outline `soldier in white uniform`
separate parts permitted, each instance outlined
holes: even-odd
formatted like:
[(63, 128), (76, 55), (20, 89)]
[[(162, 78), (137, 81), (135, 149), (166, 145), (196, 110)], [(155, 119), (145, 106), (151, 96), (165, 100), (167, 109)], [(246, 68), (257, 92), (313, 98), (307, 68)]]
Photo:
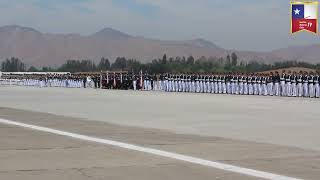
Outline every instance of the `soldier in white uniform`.
[(223, 92), (222, 81), (222, 75), (219, 75), (217, 78), (218, 92), (220, 94), (224, 93)]
[(244, 95), (248, 95), (249, 94), (248, 85), (248, 74), (244, 76), (242, 77), (244, 77), (243, 82), (244, 83), (243, 86), (243, 93)]
[(314, 84), (314, 77), (313, 73), (310, 73), (308, 80), (309, 80), (309, 97), (311, 98), (315, 97)]
[(242, 95), (244, 94), (244, 77), (242, 73), (240, 77), (239, 75), (239, 94)]
[(258, 91), (257, 80), (257, 75), (254, 75), (252, 80), (253, 86), (253, 95), (258, 95)]
[(305, 72), (303, 79), (303, 93), (304, 97), (309, 97), (309, 88), (308, 90), (309, 85), (308, 87), (309, 81), (309, 77), (307, 73)]
[[(270, 96), (274, 96), (273, 95), (279, 94), (279, 90), (278, 89), (274, 90), (274, 89), (279, 87), (279, 83), (278, 81), (277, 83), (276, 76), (271, 72), (269, 76), (267, 78), (267, 89), (268, 93), (266, 93)], [(276, 88), (275, 84), (277, 84), (278, 85)]]
[(296, 72), (293, 72), (293, 75), (291, 77), (291, 95), (294, 97), (298, 96), (297, 95), (297, 77)]
[(253, 89), (253, 79), (252, 75), (249, 75), (248, 78), (248, 95), (253, 95), (254, 94)]
[(291, 83), (291, 75), (292, 77), (291, 72), (290, 70), (286, 76), (285, 82), (286, 82), (285, 86), (286, 90), (286, 96), (291, 97), (292, 96)]
[(316, 76), (315, 74), (314, 81), (314, 85), (315, 93), (315, 97), (318, 98), (320, 97), (320, 91), (319, 87), (320, 89), (319, 84), (319, 74), (317, 74)]
[(303, 80), (303, 76), (301, 71), (297, 77), (297, 95), (298, 97), (302, 97), (303, 95), (303, 84), (302, 86)]
[(286, 75), (284, 70), (280, 78), (280, 92), (281, 96), (286, 96), (286, 92), (285, 81)]
[(270, 77), (265, 74), (263, 74), (262, 79), (261, 89), (261, 93), (263, 96), (267, 96), (268, 94), (268, 90), (267, 86), (269, 85), (268, 81), (270, 80)]

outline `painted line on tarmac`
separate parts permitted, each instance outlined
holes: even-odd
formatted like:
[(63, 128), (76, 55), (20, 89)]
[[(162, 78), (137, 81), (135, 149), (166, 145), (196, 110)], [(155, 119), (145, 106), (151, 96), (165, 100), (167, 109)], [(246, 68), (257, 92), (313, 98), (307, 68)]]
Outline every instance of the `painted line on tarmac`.
[(64, 136), (86, 141), (109, 145), (135, 151), (151, 154), (159, 156), (173, 159), (187, 162), (200, 165), (231, 172), (255, 177), (260, 178), (276, 180), (302, 180), (296, 178), (275, 174), (267, 172), (250, 169), (232, 165), (222, 163), (203, 159), (185, 155), (160, 150), (156, 149), (139, 146), (111, 140), (88, 136), (59, 130), (33, 125), (23, 123), (4, 119), (0, 119), (0, 123), (10, 125), (26, 128), (43, 132)]

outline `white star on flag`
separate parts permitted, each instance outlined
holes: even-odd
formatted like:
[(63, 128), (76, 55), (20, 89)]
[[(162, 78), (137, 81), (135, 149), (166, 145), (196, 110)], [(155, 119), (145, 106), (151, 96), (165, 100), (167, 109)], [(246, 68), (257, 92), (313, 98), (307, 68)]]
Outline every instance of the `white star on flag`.
[(299, 15), (300, 11), (300, 10), (296, 8), (294, 11), (295, 15)]

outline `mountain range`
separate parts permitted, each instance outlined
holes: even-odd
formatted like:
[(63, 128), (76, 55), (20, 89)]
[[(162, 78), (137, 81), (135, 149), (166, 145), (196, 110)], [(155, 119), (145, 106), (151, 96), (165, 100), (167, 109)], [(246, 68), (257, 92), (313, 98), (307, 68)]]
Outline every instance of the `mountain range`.
[(97, 62), (103, 57), (108, 58), (112, 61), (117, 57), (124, 57), (137, 59), (143, 62), (149, 62), (153, 59), (160, 58), (165, 54), (172, 57), (179, 56), (187, 56), (191, 55), (197, 58), (202, 56), (211, 57), (224, 57), (232, 52), (236, 53), (240, 60), (246, 61), (253, 60), (262, 61), (266, 63), (271, 63), (275, 61), (286, 60), (294, 60), (303, 61), (311, 63), (320, 63), (320, 44), (315, 45), (303, 46), (289, 47), (267, 52), (240, 51), (222, 48), (215, 44), (204, 39), (198, 39), (178, 41), (149, 39), (149, 38), (133, 36), (111, 28), (106, 28), (91, 35), (86, 36), (77, 34), (57, 34), (43, 33), (32, 28), (13, 25), (0, 27), (0, 60), (11, 57), (17, 57), (22, 59), (27, 65), (40, 66), (57, 66), (62, 64), (68, 59), (91, 59)]

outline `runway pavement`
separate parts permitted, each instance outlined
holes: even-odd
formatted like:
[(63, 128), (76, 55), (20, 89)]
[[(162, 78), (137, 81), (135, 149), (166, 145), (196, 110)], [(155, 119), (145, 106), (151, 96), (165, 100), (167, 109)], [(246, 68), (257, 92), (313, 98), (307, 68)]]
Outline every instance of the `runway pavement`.
[[(77, 89), (46, 89), (11, 87), (0, 87), (0, 118), (91, 136), (118, 141), (190, 156), (256, 170), (292, 177), (304, 179), (319, 179), (320, 175), (319, 114), (319, 100), (286, 98), (214, 95), (196, 94), (183, 94), (144, 92), (91, 90)], [(124, 149), (107, 145), (73, 139), (48, 133), (35, 131), (30, 129), (0, 124), (0, 179), (256, 179), (258, 178), (198, 165), (177, 160)]]

